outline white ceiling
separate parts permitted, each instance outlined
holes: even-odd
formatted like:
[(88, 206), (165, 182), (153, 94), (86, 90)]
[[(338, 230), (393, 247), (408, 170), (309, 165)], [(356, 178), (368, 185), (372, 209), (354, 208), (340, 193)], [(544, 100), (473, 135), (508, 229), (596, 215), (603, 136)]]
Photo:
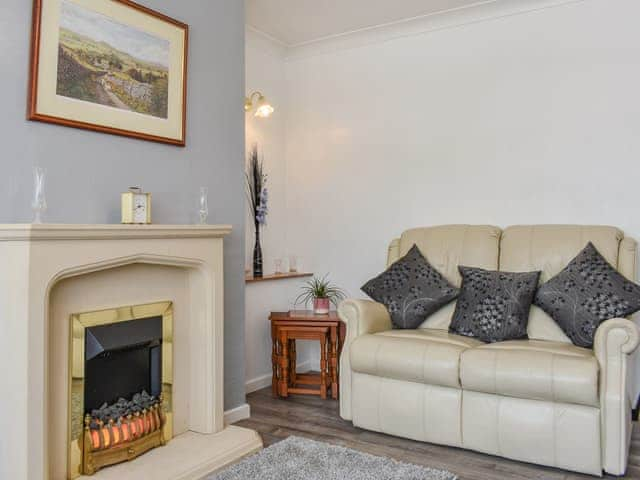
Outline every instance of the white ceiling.
[(246, 22), (250, 26), (289, 46), (294, 46), (322, 38), (409, 19), (484, 2), (477, 0), (246, 0)]

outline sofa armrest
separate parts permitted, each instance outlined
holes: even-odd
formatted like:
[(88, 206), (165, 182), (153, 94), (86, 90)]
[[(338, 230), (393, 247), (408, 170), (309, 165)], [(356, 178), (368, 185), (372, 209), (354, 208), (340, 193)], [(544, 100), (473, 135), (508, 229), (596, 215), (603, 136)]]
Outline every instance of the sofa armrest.
[(594, 351), (600, 367), (600, 378), (599, 382), (600, 398), (602, 446), (602, 456), (603, 468), (606, 472), (617, 475), (623, 475), (626, 469), (631, 433), (631, 400), (629, 396), (627, 383), (628, 373), (628, 357), (638, 346), (640, 339), (638, 328), (632, 321), (622, 318), (615, 318), (603, 322), (596, 331), (594, 342)]
[(594, 342), (594, 349), (599, 361), (611, 355), (616, 355), (620, 353), (628, 354), (633, 352), (638, 346), (640, 342), (640, 333), (635, 323), (625, 318), (616, 318), (605, 321), (601, 324), (596, 331)]
[(370, 300), (349, 299), (340, 303), (338, 310), (339, 317), (346, 325), (346, 336), (340, 359), (340, 413), (341, 417), (348, 420), (352, 420), (351, 407), (351, 384), (350, 345), (358, 336), (390, 330), (392, 325), (388, 311), (384, 305)]
[(348, 299), (340, 303), (338, 310), (338, 314), (341, 319), (347, 326), (347, 342), (354, 339), (358, 336), (368, 333), (375, 333), (392, 329), (390, 316), (386, 308), (383, 304), (369, 300), (357, 299)]

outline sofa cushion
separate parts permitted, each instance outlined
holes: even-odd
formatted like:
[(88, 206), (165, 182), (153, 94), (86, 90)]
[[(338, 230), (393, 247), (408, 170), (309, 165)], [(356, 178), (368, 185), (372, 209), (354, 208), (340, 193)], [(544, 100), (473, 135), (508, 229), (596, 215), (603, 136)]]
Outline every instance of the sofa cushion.
[[(520, 225), (508, 227), (503, 231), (500, 244), (500, 256), (499, 269), (507, 271), (541, 271), (540, 282), (544, 283), (561, 271), (584, 247), (590, 240), (610, 264), (618, 267), (620, 246), (624, 233), (615, 227), (605, 226), (562, 225)], [(569, 339), (549, 315), (534, 304), (531, 309), (528, 327), (528, 338), (565, 342), (570, 343)], [(625, 272), (635, 272), (635, 265), (625, 265)], [(623, 257), (630, 263), (628, 257), (635, 258), (634, 254)]]
[(498, 227), (481, 225), (445, 225), (440, 226), (410, 229), (401, 234), (398, 252), (400, 256), (404, 255), (411, 249), (413, 245), (417, 245), (430, 263), (442, 273), (446, 279), (458, 288), (461, 284), (461, 276), (458, 270), (458, 265), (464, 265), (481, 268), (498, 270), (499, 247), (501, 231)]
[[(392, 242), (388, 250), (387, 266), (391, 264), (407, 253), (414, 244), (418, 246), (428, 261), (435, 268), (453, 285), (457, 287), (461, 286), (461, 277), (458, 271), (458, 265), (465, 265), (494, 270), (498, 269), (499, 246), (501, 231), (499, 227), (484, 225), (445, 225), (439, 226), (418, 228), (407, 230), (397, 239)], [(455, 301), (432, 314), (420, 327), (427, 328), (448, 329), (454, 309)]]
[(461, 353), (471, 347), (483, 344), (478, 340), (451, 334), (441, 330), (431, 329), (420, 329), (416, 330), (395, 330), (361, 336), (354, 340), (350, 348), (351, 367), (353, 371), (383, 377), (413, 382), (459, 388), (459, 362)]
[(535, 298), (535, 303), (554, 319), (575, 345), (592, 348), (596, 330), (603, 321), (618, 317), (625, 317), (640, 310), (640, 286), (628, 280), (606, 261), (590, 241), (585, 248), (558, 274), (539, 288)]
[(372, 299), (385, 305), (396, 328), (405, 329), (416, 329), (426, 318), (457, 297), (459, 290), (448, 282), (423, 256), (418, 247), (414, 245), (407, 254), (389, 267), (382, 273), (369, 281), (362, 287), (362, 291), (369, 295)]
[(515, 340), (479, 346), (462, 352), (460, 367), (462, 389), (520, 398), (594, 406), (598, 406), (598, 362), (591, 350), (560, 342), (533, 340)]
[(512, 272), (496, 271), (460, 266), (459, 269), (463, 277), (462, 287), (449, 331), (456, 334), (473, 337), (489, 343), (507, 340), (527, 338), (527, 326), (530, 308), (536, 289), (540, 272)]

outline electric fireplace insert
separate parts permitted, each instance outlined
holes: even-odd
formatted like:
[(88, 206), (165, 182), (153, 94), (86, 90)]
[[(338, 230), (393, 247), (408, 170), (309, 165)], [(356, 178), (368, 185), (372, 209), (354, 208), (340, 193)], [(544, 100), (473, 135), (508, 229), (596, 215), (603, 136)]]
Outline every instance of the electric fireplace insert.
[(151, 449), (165, 444), (171, 437), (170, 415), (172, 375), (171, 354), (172, 310), (171, 302), (127, 307), (111, 310), (71, 315), (71, 397), (69, 470), (71, 479), (83, 474), (89, 475), (106, 466), (133, 459)]

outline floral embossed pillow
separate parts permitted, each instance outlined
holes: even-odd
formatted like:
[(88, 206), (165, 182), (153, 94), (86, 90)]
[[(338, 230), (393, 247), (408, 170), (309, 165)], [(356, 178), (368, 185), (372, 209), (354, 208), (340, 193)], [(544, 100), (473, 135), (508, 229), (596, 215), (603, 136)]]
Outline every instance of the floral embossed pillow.
[(391, 265), (386, 271), (366, 283), (361, 289), (374, 300), (384, 304), (389, 312), (393, 325), (399, 329), (416, 329), (426, 318), (457, 297), (459, 290), (448, 282), (424, 257), (417, 246), (413, 246), (406, 255)]
[(612, 318), (628, 316), (640, 309), (640, 286), (628, 280), (606, 261), (590, 241), (585, 248), (558, 274), (539, 287), (534, 303), (551, 316), (576, 346), (592, 348), (597, 327), (604, 321)]
[(459, 270), (462, 276), (461, 290), (449, 330), (452, 333), (476, 338), (488, 343), (509, 340), (527, 338), (527, 327), (530, 307), (536, 291), (540, 272), (514, 272), (492, 271), (476, 268), (459, 266)]

